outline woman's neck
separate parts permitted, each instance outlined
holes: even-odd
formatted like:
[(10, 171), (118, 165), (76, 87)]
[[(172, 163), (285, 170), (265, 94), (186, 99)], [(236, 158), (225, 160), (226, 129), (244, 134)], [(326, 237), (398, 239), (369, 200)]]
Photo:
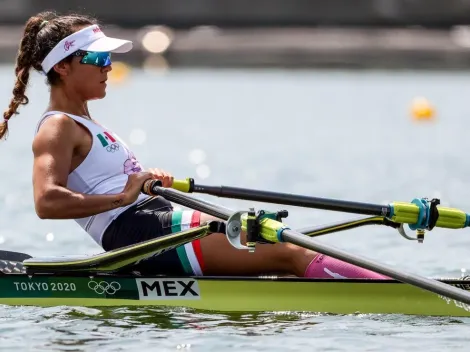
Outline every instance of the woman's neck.
[(71, 94), (64, 89), (60, 87), (55, 87), (51, 87), (50, 100), (47, 110), (51, 110), (62, 111), (70, 113), (79, 116), (91, 118), (86, 101), (84, 101), (76, 96), (75, 94)]

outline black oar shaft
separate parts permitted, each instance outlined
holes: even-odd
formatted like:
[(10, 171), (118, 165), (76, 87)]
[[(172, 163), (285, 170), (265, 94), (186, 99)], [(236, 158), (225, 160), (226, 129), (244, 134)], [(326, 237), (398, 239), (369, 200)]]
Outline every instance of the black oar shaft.
[(285, 241), (335, 258), (387, 276), (395, 279), (447, 297), (470, 305), (470, 293), (463, 290), (435, 280), (399, 270), (397, 270), (387, 265), (356, 255), (352, 255), (342, 250), (335, 248), (330, 245), (326, 245), (293, 230), (284, 230), (281, 238)]
[[(212, 203), (202, 199), (193, 197), (189, 197), (175, 190), (168, 188), (155, 187), (154, 192), (168, 200), (195, 210), (198, 210), (223, 220), (228, 220), (229, 218), (235, 211)], [(320, 225), (308, 227), (302, 229), (298, 229), (297, 231), (308, 236), (317, 236), (340, 231), (352, 229), (360, 226), (376, 224), (377, 225), (384, 225), (393, 227), (397, 227), (398, 225), (382, 217), (374, 217), (357, 219), (356, 221), (352, 220), (346, 220), (331, 224)]]
[(202, 193), (219, 197), (240, 199), (260, 202), (281, 204), (304, 207), (344, 212), (353, 213), (359, 213), (365, 215), (388, 216), (390, 212), (389, 207), (383, 205), (377, 204), (338, 200), (283, 193), (258, 190), (254, 190), (243, 188), (224, 186), (210, 186), (194, 184), (192, 191), (196, 193)]

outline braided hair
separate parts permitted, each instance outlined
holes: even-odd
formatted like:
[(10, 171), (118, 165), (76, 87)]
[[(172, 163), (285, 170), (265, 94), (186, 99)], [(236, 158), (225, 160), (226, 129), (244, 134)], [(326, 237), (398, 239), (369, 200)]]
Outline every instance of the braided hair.
[[(94, 18), (82, 15), (70, 14), (72, 15), (58, 15), (54, 12), (46, 11), (31, 17), (26, 23), (17, 56), (15, 69), (16, 81), (12, 92), (13, 96), (8, 107), (3, 114), (4, 121), (0, 125), (0, 140), (6, 137), (8, 130), (8, 121), (13, 115), (18, 114), (18, 110), (19, 106), (28, 104), (29, 100), (25, 94), (29, 79), (31, 69), (42, 72), (41, 63), (52, 49), (64, 38), (72, 34), (79, 28), (84, 26), (96, 24), (97, 22)], [(59, 74), (54, 70), (50, 70), (47, 74), (47, 83), (50, 85), (56, 85), (60, 80)], [(62, 61), (70, 62), (73, 59), (71, 55)]]

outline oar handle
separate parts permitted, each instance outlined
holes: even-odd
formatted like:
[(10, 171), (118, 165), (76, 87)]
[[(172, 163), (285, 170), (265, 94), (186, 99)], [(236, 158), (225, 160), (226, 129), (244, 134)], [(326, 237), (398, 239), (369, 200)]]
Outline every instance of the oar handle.
[(162, 185), (162, 181), (158, 180), (148, 179), (143, 184), (141, 190), (141, 192), (145, 194), (154, 196), (158, 194), (157, 193), (155, 189), (157, 187), (161, 187)]
[[(185, 193), (192, 193), (194, 186), (194, 181), (192, 178), (188, 178), (184, 180), (174, 180), (171, 188), (172, 188)], [(162, 181), (150, 179), (145, 181), (142, 187), (141, 192), (145, 194), (152, 195), (157, 195), (156, 187), (162, 187)]]
[(193, 178), (187, 178), (183, 180), (174, 180), (171, 188), (186, 193), (192, 193), (194, 190), (194, 186), (195, 186)]

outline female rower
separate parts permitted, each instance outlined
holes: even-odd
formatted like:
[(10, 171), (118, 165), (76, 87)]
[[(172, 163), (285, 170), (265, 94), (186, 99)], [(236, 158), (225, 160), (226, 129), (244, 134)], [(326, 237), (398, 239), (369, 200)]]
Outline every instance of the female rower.
[[(50, 101), (38, 122), (32, 146), (34, 156), (33, 179), (35, 209), (40, 219), (73, 219), (106, 251), (133, 244), (199, 225), (213, 218), (197, 211), (178, 211), (173, 209), (171, 203), (161, 197), (153, 197), (140, 193), (143, 182), (151, 178), (161, 180), (164, 187), (171, 187), (173, 180), (172, 174), (159, 169), (144, 169), (132, 151), (118, 136), (91, 117), (87, 104), (88, 100), (105, 98), (108, 74), (112, 69), (110, 53), (123, 53), (131, 50), (133, 42), (106, 36), (93, 18), (80, 15), (59, 16), (51, 12), (44, 12), (31, 17), (26, 23), (17, 58), (15, 70), (16, 78), (12, 99), (0, 125), (0, 139), (6, 135), (10, 118), (17, 113), (19, 106), (29, 103), (25, 93), (31, 69), (44, 73), (50, 86)], [(255, 253), (234, 249), (222, 235), (211, 235), (160, 255), (151, 257), (139, 263), (136, 269), (144, 273), (175, 275), (252, 275), (274, 273), (295, 275), (301, 277), (336, 278), (383, 278), (383, 276), (291, 244), (284, 243), (258, 245)]]

